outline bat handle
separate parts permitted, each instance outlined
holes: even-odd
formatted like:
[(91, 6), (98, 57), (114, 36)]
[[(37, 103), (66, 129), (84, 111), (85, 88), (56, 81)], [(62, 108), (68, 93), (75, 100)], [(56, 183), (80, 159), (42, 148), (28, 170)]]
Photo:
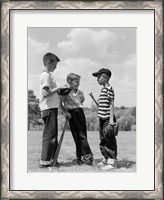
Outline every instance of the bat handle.
[(91, 91), (89, 94), (90, 96), (96, 104), (98, 106), (99, 105), (97, 101)]

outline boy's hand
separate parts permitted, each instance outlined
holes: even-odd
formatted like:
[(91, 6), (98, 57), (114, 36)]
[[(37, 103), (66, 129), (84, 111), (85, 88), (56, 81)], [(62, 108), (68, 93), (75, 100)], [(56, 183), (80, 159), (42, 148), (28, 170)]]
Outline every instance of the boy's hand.
[(89, 94), (93, 100), (94, 97), (91, 91)]
[(68, 113), (65, 113), (66, 120), (67, 118), (68, 120), (71, 119), (71, 114), (67, 112)]

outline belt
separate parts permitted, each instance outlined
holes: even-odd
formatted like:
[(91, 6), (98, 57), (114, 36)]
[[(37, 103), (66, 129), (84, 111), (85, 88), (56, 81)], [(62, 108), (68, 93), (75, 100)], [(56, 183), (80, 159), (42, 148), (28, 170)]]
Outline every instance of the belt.
[(68, 109), (68, 111), (72, 112), (71, 111), (79, 112), (77, 111), (82, 110), (82, 108), (75, 108), (71, 109)]

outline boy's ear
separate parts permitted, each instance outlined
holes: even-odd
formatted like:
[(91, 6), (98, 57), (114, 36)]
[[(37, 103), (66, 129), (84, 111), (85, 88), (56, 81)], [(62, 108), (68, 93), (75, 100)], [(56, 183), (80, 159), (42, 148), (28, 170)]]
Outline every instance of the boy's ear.
[(48, 66), (50, 64), (50, 60), (48, 60), (47, 63)]

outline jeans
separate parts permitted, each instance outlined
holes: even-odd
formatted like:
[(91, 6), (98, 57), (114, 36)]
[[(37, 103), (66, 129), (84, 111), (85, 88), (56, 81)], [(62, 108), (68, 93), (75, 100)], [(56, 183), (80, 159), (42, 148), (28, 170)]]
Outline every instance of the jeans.
[(40, 164), (44, 165), (48, 165), (52, 163), (52, 160), (54, 156), (56, 149), (58, 145), (58, 124), (57, 120), (58, 112), (58, 108), (52, 108), (54, 109), (50, 109), (42, 111), (42, 117), (44, 122), (44, 126), (42, 142), (42, 148)]
[(100, 117), (99, 124), (99, 129), (100, 141), (100, 145), (99, 143), (101, 154), (106, 158), (111, 158), (116, 159), (117, 157), (117, 144), (116, 137), (114, 136), (109, 137), (111, 138), (106, 138), (104, 137), (103, 128), (104, 123), (109, 120), (109, 118), (107, 119), (101, 119)]
[(69, 122), (70, 127), (76, 147), (76, 153), (77, 159), (81, 159), (82, 156), (85, 160), (93, 159), (93, 155), (90, 148), (89, 144), (87, 140), (87, 136), (86, 121), (83, 109), (81, 108), (78, 108), (74, 109), (70, 109), (69, 112), (71, 114), (71, 118)]

